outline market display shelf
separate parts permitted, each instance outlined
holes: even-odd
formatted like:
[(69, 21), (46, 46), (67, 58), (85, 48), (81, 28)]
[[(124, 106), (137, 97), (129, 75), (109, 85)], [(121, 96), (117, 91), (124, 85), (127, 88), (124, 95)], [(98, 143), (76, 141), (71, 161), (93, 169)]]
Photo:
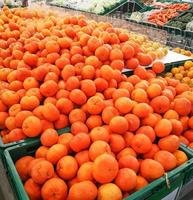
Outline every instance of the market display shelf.
[[(166, 197), (170, 199), (170, 200), (177, 199), (181, 189), (185, 182), (185, 178), (192, 172), (193, 168), (193, 152), (187, 148), (182, 145), (181, 144), (180, 149), (186, 153), (189, 158), (187, 162), (173, 170), (165, 174), (165, 176), (158, 179), (154, 181), (139, 191), (134, 193), (124, 200), (146, 200), (144, 199), (153, 200), (160, 200)], [(4, 151), (5, 168), (7, 171), (7, 175), (14, 194), (17, 200), (29, 200), (29, 199), (24, 189), (23, 184), (17, 172), (14, 164), (16, 160), (23, 156), (30, 155), (34, 155), (35, 151), (40, 145), (40, 141), (32, 141), (32, 142), (14, 146), (9, 148)]]
[[(98, 13), (98, 15), (107, 15), (111, 14), (111, 13), (116, 11), (118, 10), (126, 4), (128, 3), (128, 0), (123, 0), (113, 6), (109, 9), (105, 9), (105, 11), (101, 13)], [(63, 5), (55, 4), (49, 1), (45, 2), (47, 3), (47, 5), (59, 7), (67, 9), (71, 9), (77, 11), (88, 13), (97, 14), (97, 13), (87, 11), (79, 9), (76, 8), (76, 9), (72, 7), (68, 7)]]
[[(1, 137), (0, 138), (0, 160), (2, 157), (3, 153), (5, 149), (16, 145), (21, 145), (25, 143), (27, 143), (27, 144), (32, 142), (35, 141), (39, 141), (39, 138), (41, 137), (30, 138), (26, 138), (26, 139), (15, 142), (4, 144)], [(68, 132), (71, 130), (69, 129), (71, 128), (68, 127), (58, 130), (57, 131), (60, 136), (62, 133)]]

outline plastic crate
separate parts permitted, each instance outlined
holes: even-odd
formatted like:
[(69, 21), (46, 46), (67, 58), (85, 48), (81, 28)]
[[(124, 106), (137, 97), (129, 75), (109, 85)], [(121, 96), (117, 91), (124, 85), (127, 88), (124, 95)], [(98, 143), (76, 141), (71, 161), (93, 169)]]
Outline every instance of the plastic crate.
[(169, 172), (163, 177), (154, 181), (139, 191), (134, 193), (124, 200), (172, 200), (176, 199), (177, 200), (180, 193), (181, 189), (185, 183), (187, 175), (188, 176), (191, 172), (192, 174), (193, 166), (193, 151), (191, 151), (183, 145), (181, 145), (180, 148), (182, 150), (186, 153), (189, 158), (189, 160), (185, 163), (177, 168)]
[[(165, 69), (163, 73), (161, 74), (165, 74), (166, 72), (170, 72), (172, 68), (177, 67), (179, 67), (181, 64), (181, 66), (185, 64), (184, 63), (187, 61), (186, 59), (186, 61), (175, 62), (173, 63), (167, 64), (165, 65)], [(188, 60), (193, 60), (191, 58), (189, 59)]]
[[(24, 140), (22, 140), (15, 142), (4, 144), (1, 137), (0, 138), (0, 160), (3, 154), (3, 151), (7, 148), (17, 145), (25, 143), (31, 143), (31, 142), (39, 140), (39, 137), (31, 138), (27, 138)], [(61, 129), (57, 131), (59, 135), (60, 134), (61, 134), (65, 132), (69, 132), (70, 130), (70, 129), (68, 126), (67, 128)]]
[[(182, 185), (183, 187), (185, 177), (189, 174), (192, 169), (193, 165), (193, 152), (188, 149), (182, 145), (180, 148), (186, 153), (189, 159), (186, 163), (166, 174), (166, 176), (161, 178), (154, 181), (144, 188), (139, 191), (132, 194), (125, 200), (146, 200), (144, 199), (153, 200), (160, 200), (167, 197), (171, 200), (176, 199), (180, 192)], [(7, 169), (7, 174), (14, 193), (17, 200), (29, 200), (29, 199), (24, 189), (23, 184), (18, 174), (14, 165), (15, 161), (23, 156), (29, 155), (33, 155), (35, 151), (40, 145), (40, 141), (34, 141), (29, 143), (25, 143), (21, 145), (17, 145), (9, 148), (4, 151), (5, 168)], [(165, 181), (167, 176), (167, 182)], [(171, 196), (174, 197), (175, 198), (171, 198)]]
[(76, 9), (72, 7), (69, 7), (61, 5), (55, 4), (49, 1), (47, 1), (47, 4), (51, 6), (61, 7), (62, 8), (71, 9), (77, 11), (79, 11), (85, 13), (89, 13), (101, 15), (107, 15), (114, 12), (118, 10), (123, 6), (129, 2), (127, 0), (123, 0), (118, 3), (114, 5), (109, 9), (105, 9), (105, 11), (101, 13), (97, 13), (86, 11), (87, 10)]
[(176, 35), (180, 35), (185, 36), (185, 28), (183, 29), (179, 29), (181, 28), (174, 27), (170, 25), (170, 22), (173, 22), (178, 21), (184, 23), (182, 24), (186, 24), (189, 22), (185, 22), (180, 18), (183, 17), (185, 15), (190, 13), (191, 12), (185, 11), (183, 12), (178, 16), (170, 20), (169, 21), (168, 23), (164, 25), (164, 30), (168, 31), (168, 32)]

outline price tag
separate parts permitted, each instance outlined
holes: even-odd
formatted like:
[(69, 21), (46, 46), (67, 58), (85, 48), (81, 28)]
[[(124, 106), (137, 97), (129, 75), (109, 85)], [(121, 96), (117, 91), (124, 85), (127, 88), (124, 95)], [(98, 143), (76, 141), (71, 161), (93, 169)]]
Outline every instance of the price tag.
[(163, 200), (175, 200), (176, 198), (177, 192), (178, 194), (179, 187), (177, 188), (172, 192), (168, 195), (165, 197), (161, 199)]

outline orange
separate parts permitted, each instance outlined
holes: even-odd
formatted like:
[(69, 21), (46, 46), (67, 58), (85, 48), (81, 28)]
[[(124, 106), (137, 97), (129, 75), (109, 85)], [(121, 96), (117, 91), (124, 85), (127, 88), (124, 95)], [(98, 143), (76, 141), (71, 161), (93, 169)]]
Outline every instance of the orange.
[(165, 65), (161, 62), (159, 61), (155, 61), (152, 66), (152, 69), (156, 74), (161, 73), (165, 70)]
[(112, 200), (121, 200), (123, 198), (121, 190), (116, 184), (112, 183), (106, 183), (108, 184), (104, 184), (99, 187), (98, 192), (98, 200), (107, 200), (111, 199)]
[(172, 123), (167, 119), (160, 119), (162, 120), (158, 121), (154, 128), (154, 130), (157, 136), (159, 137), (163, 137), (167, 136), (171, 133), (172, 129)]
[(135, 172), (131, 169), (125, 168), (121, 169), (120, 169), (115, 180), (115, 184), (123, 191), (131, 191), (136, 187), (137, 181), (137, 176)]
[(115, 108), (117, 108), (117, 109), (121, 114), (125, 114), (130, 112), (131, 111), (133, 107), (133, 103), (132, 102), (129, 98), (125, 97), (121, 97), (117, 99), (116, 98), (115, 104)]
[(102, 99), (98, 96), (92, 96), (94, 97), (90, 97), (87, 102), (87, 111), (91, 114), (95, 115), (101, 113), (104, 107), (104, 103), (103, 99)]
[(114, 157), (110, 155), (106, 154), (103, 154), (99, 156), (95, 159), (93, 166), (93, 176), (96, 181), (102, 184), (109, 183), (117, 176), (118, 172), (118, 163)]
[(173, 152), (173, 154), (176, 158), (177, 162), (177, 166), (179, 166), (186, 162), (188, 159), (187, 155), (182, 151), (180, 150), (175, 150), (177, 151)]
[(82, 164), (79, 169), (77, 173), (77, 177), (80, 182), (88, 180), (91, 181), (93, 180), (92, 170), (93, 164), (93, 162), (86, 162)]
[(104, 141), (99, 140), (94, 142), (90, 145), (89, 151), (89, 155), (90, 159), (94, 161), (97, 157), (105, 153), (111, 154), (109, 153), (111, 153), (111, 149), (108, 143)]
[(154, 111), (155, 112), (161, 114), (159, 113), (164, 113), (169, 110), (170, 106), (170, 102), (168, 98), (165, 96), (158, 96), (154, 98), (153, 98), (150, 103), (150, 104)]
[(28, 117), (24, 120), (22, 125), (22, 129), (25, 135), (29, 137), (35, 137), (39, 135), (40, 135), (40, 134), (42, 130), (42, 128), (41, 121), (39, 120), (40, 119), (34, 116), (30, 116)]
[(128, 123), (126, 119), (124, 117), (120, 116), (116, 116), (112, 118), (109, 125), (111, 131), (112, 131), (118, 134), (124, 134), (128, 129)]
[(41, 191), (41, 195), (43, 199), (49, 199), (53, 198), (62, 199), (66, 199), (67, 193), (67, 186), (66, 184), (62, 179), (58, 178), (52, 178), (48, 180), (47, 180), (42, 187)]
[(144, 103), (140, 103), (135, 105), (134, 104), (133, 111), (132, 110), (133, 114), (137, 116), (138, 117), (143, 118), (147, 117), (151, 112), (152, 114), (152, 109), (148, 104)]
[(139, 169), (140, 165), (138, 161), (134, 156), (130, 155), (125, 155), (127, 156), (122, 156), (118, 161), (119, 166), (120, 170), (122, 168), (127, 168), (131, 169), (137, 173)]
[(119, 112), (118, 111), (115, 107), (111, 106), (108, 106), (104, 108), (102, 112), (102, 119), (104, 123), (109, 124), (112, 118), (116, 116), (118, 116)]
[(165, 150), (171, 152), (175, 152), (179, 147), (180, 143), (180, 139), (175, 135), (170, 135), (165, 137), (160, 139), (158, 143), (159, 148), (163, 150)]
[(152, 143), (155, 141), (156, 137), (155, 133), (153, 128), (149, 126), (141, 126), (136, 132), (136, 134), (143, 134), (147, 136), (148, 136)]
[(127, 119), (129, 128), (128, 127), (128, 131), (132, 131), (131, 132), (135, 131), (139, 128), (140, 124), (140, 120), (139, 119), (136, 115), (132, 114), (126, 114), (125, 117)]
[[(140, 172), (141, 176), (150, 181), (152, 181), (159, 178), (164, 175), (164, 169), (162, 165), (158, 162), (154, 160), (150, 159), (146, 159), (141, 162)], [(152, 170), (149, 170), (150, 169)]]
[(39, 185), (33, 181), (33, 178), (32, 180), (31, 178), (27, 180), (24, 184), (24, 188), (26, 192), (30, 199), (40, 199), (41, 197), (41, 189), (40, 185)]
[(26, 181), (28, 178), (29, 177), (27, 168), (30, 163), (34, 158), (30, 156), (25, 156), (21, 158), (16, 161), (15, 166), (18, 173), (22, 181)]
[(137, 176), (137, 183), (135, 189), (137, 191), (143, 188), (147, 185), (148, 185), (148, 184), (147, 180), (143, 177), (141, 176)]
[(90, 145), (90, 138), (88, 134), (84, 133), (79, 133), (77, 134), (71, 139), (69, 144), (71, 149), (75, 152), (79, 152), (83, 150), (88, 148)]
[(69, 192), (67, 199), (70, 200), (78, 200), (82, 199), (89, 200), (95, 200), (97, 196), (97, 188), (93, 182), (89, 181), (81, 181), (83, 182), (73, 184), (70, 189)]
[(66, 146), (62, 144), (55, 144), (49, 148), (46, 154), (46, 159), (53, 164), (56, 164), (62, 157), (67, 155), (68, 150)]
[(71, 133), (75, 135), (82, 132), (84, 133), (88, 133), (88, 128), (83, 122), (79, 121), (72, 123), (71, 128)]
[(186, 116), (190, 113), (191, 109), (191, 103), (188, 99), (184, 98), (177, 98), (179, 99), (175, 99), (174, 102), (174, 110), (179, 114), (183, 116)]
[(76, 153), (75, 158), (79, 166), (80, 166), (85, 163), (90, 161), (89, 155), (89, 151), (87, 150), (86, 150)]
[(92, 129), (90, 133), (90, 137), (92, 141), (92, 142), (100, 140), (107, 142), (110, 140), (110, 135), (108, 131), (103, 127), (96, 127)]
[(42, 184), (46, 182), (46, 181), (54, 176), (54, 169), (53, 165), (49, 162), (45, 160), (43, 160), (38, 162), (32, 167), (31, 172), (31, 177), (35, 183)]
[(59, 137), (56, 131), (55, 130), (50, 128), (50, 129), (45, 130), (42, 134), (40, 138), (41, 144), (45, 146), (50, 147), (57, 143), (58, 141), (58, 137)]
[(136, 134), (138, 135), (134, 135), (133, 139), (132, 137), (131, 147), (138, 153), (146, 153), (151, 150), (152, 147), (152, 143), (148, 136), (147, 136), (143, 134)]
[(164, 168), (165, 171), (169, 171), (176, 167), (177, 163), (176, 157), (171, 153), (167, 151), (161, 150), (162, 151), (158, 151), (154, 156), (154, 160), (158, 161)]
[(73, 178), (76, 174), (78, 170), (78, 164), (76, 160), (71, 156), (65, 156), (59, 160), (56, 166), (56, 169), (57, 173), (59, 176), (60, 177), (65, 180), (69, 180)]

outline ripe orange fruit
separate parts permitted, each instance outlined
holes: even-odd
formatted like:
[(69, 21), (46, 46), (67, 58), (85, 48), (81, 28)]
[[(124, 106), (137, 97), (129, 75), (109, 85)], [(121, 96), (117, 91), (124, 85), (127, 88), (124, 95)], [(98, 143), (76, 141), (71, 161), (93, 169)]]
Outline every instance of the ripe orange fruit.
[(80, 182), (90, 180), (88, 181), (93, 181), (93, 177), (92, 172), (93, 162), (86, 162), (82, 164), (79, 169), (77, 173), (78, 182), (79, 180)]
[(186, 162), (188, 159), (187, 155), (182, 151), (180, 150), (175, 150), (177, 151), (173, 152), (173, 154), (176, 158), (177, 162), (177, 166), (179, 166)]
[(132, 110), (133, 114), (137, 116), (138, 117), (143, 118), (147, 117), (151, 112), (152, 114), (152, 109), (148, 104), (144, 103), (140, 103), (135, 105), (134, 104), (133, 111)]
[(43, 160), (38, 162), (32, 167), (31, 172), (31, 177), (35, 183), (42, 184), (46, 182), (46, 181), (54, 176), (54, 169), (53, 165), (49, 162), (45, 160)]
[(77, 134), (71, 139), (69, 144), (71, 149), (75, 152), (79, 152), (83, 150), (88, 148), (90, 145), (90, 138), (88, 134), (84, 133), (79, 133)]
[(117, 99), (116, 98), (115, 104), (115, 108), (117, 108), (117, 109), (121, 114), (125, 114), (130, 112), (131, 111), (133, 107), (133, 103), (132, 102), (129, 98), (125, 97), (121, 97)]
[(70, 156), (64, 156), (64, 157), (60, 159), (57, 163), (56, 168), (57, 173), (59, 176), (60, 177), (65, 180), (69, 180), (73, 178), (77, 174), (78, 168), (78, 164), (74, 157)]
[(152, 147), (152, 143), (148, 136), (147, 136), (143, 134), (136, 134), (138, 135), (134, 135), (133, 139), (132, 137), (131, 147), (138, 153), (146, 153), (151, 150)]
[(170, 106), (170, 102), (168, 98), (165, 96), (158, 96), (154, 98), (153, 98), (150, 103), (150, 104), (154, 111), (155, 112), (161, 114), (159, 113), (164, 113), (169, 110)]
[(62, 144), (55, 144), (49, 148), (46, 154), (46, 159), (53, 164), (56, 164), (62, 157), (67, 155), (68, 150), (66, 146)]
[(92, 142), (100, 140), (107, 142), (109, 141), (110, 137), (110, 135), (108, 131), (103, 127), (96, 127), (92, 129), (90, 133), (90, 137), (92, 141)]
[(45, 130), (42, 134), (40, 138), (41, 144), (45, 146), (50, 147), (57, 143), (58, 141), (58, 137), (59, 137), (56, 131), (55, 130), (50, 128), (50, 129)]
[(28, 179), (24, 184), (24, 188), (26, 192), (30, 199), (40, 199), (41, 197), (41, 189), (40, 185), (34, 182), (33, 179), (29, 178), (31, 179)]
[(170, 135), (165, 137), (160, 139), (158, 143), (159, 148), (163, 150), (165, 150), (171, 152), (175, 152), (179, 147), (180, 143), (180, 139), (175, 135)]
[[(154, 180), (158, 178), (159, 178), (164, 175), (164, 169), (162, 165), (158, 162), (154, 160), (150, 159), (146, 159), (141, 162), (140, 172), (141, 176), (142, 176), (146, 179), (150, 181)], [(149, 170), (150, 169), (152, 170)]]
[(119, 167), (120, 169), (123, 168), (127, 168), (131, 169), (137, 173), (139, 169), (140, 165), (138, 161), (134, 156), (130, 155), (126, 155), (126, 156), (119, 157), (121, 158), (118, 160)]
[(90, 97), (87, 102), (87, 110), (89, 113), (94, 115), (99, 114), (101, 113), (104, 107), (104, 103), (103, 99), (102, 99), (98, 96), (92, 96), (94, 97)]
[(126, 144), (124, 139), (123, 136), (122, 136), (118, 134), (111, 134), (110, 137), (110, 142), (109, 140), (110, 147), (113, 153), (117, 153), (121, 151), (121, 150), (125, 148)]
[(26, 181), (27, 180), (29, 176), (27, 168), (28, 168), (28, 166), (30, 163), (34, 158), (30, 156), (25, 156), (21, 158), (16, 161), (15, 166), (18, 173), (22, 181)]
[(67, 199), (70, 200), (77, 200), (81, 199), (94, 200), (97, 196), (97, 188), (95, 184), (93, 182), (89, 181), (81, 181), (83, 182), (73, 184), (70, 189), (69, 192)]
[(156, 74), (161, 73), (165, 70), (165, 66), (162, 62), (158, 61), (157, 61), (153, 63), (152, 68), (152, 69)]
[(42, 131), (42, 127), (40, 119), (34, 116), (30, 116), (28, 117), (24, 120), (22, 125), (22, 129), (25, 135), (29, 137), (34, 137), (38, 136), (41, 132)]
[(117, 176), (118, 172), (118, 163), (114, 157), (110, 155), (106, 154), (103, 154), (99, 156), (94, 160), (93, 169), (93, 176), (96, 181), (102, 184), (109, 183)]
[(169, 120), (165, 119), (160, 119), (162, 120), (158, 121), (154, 128), (154, 130), (157, 136), (160, 137), (164, 137), (170, 134), (172, 130), (172, 124)]
[(137, 183), (135, 189), (137, 191), (141, 189), (147, 185), (148, 185), (148, 184), (147, 180), (143, 177), (141, 176), (137, 176)]
[(127, 118), (129, 129), (128, 127), (128, 131), (132, 131), (131, 132), (135, 131), (139, 128), (140, 124), (140, 120), (139, 119), (136, 115), (132, 114), (129, 114), (125, 115), (126, 120)]
[(94, 161), (97, 157), (101, 155), (101, 154), (108, 153), (110, 154), (111, 153), (111, 149), (108, 143), (107, 142), (98, 140), (98, 141), (93, 142), (90, 146), (89, 151), (89, 155), (90, 159)]
[(135, 172), (131, 169), (125, 168), (121, 169), (120, 169), (115, 180), (115, 184), (123, 191), (129, 191), (133, 190), (136, 186), (137, 182), (137, 176)]
[(116, 200), (121, 200), (123, 198), (121, 190), (116, 184), (112, 183), (106, 183), (108, 184), (104, 184), (99, 187), (98, 192), (98, 200), (109, 200), (107, 199)]
[(126, 119), (124, 117), (120, 116), (116, 116), (112, 118), (109, 125), (111, 131), (112, 131), (118, 134), (124, 134), (128, 129), (128, 123)]
[(66, 184), (62, 179), (58, 178), (52, 178), (48, 180), (47, 180), (42, 187), (41, 192), (42, 198), (45, 199), (55, 198), (57, 196), (58, 199), (65, 199), (67, 195), (67, 186)]
[(186, 116), (190, 113), (191, 109), (191, 103), (188, 99), (184, 98), (178, 98), (174, 100), (174, 110), (179, 114), (183, 116)]
[(174, 155), (171, 153), (167, 151), (161, 150), (162, 151), (158, 151), (154, 156), (154, 160), (158, 161), (164, 168), (165, 171), (169, 171), (176, 167), (177, 163), (177, 161)]

